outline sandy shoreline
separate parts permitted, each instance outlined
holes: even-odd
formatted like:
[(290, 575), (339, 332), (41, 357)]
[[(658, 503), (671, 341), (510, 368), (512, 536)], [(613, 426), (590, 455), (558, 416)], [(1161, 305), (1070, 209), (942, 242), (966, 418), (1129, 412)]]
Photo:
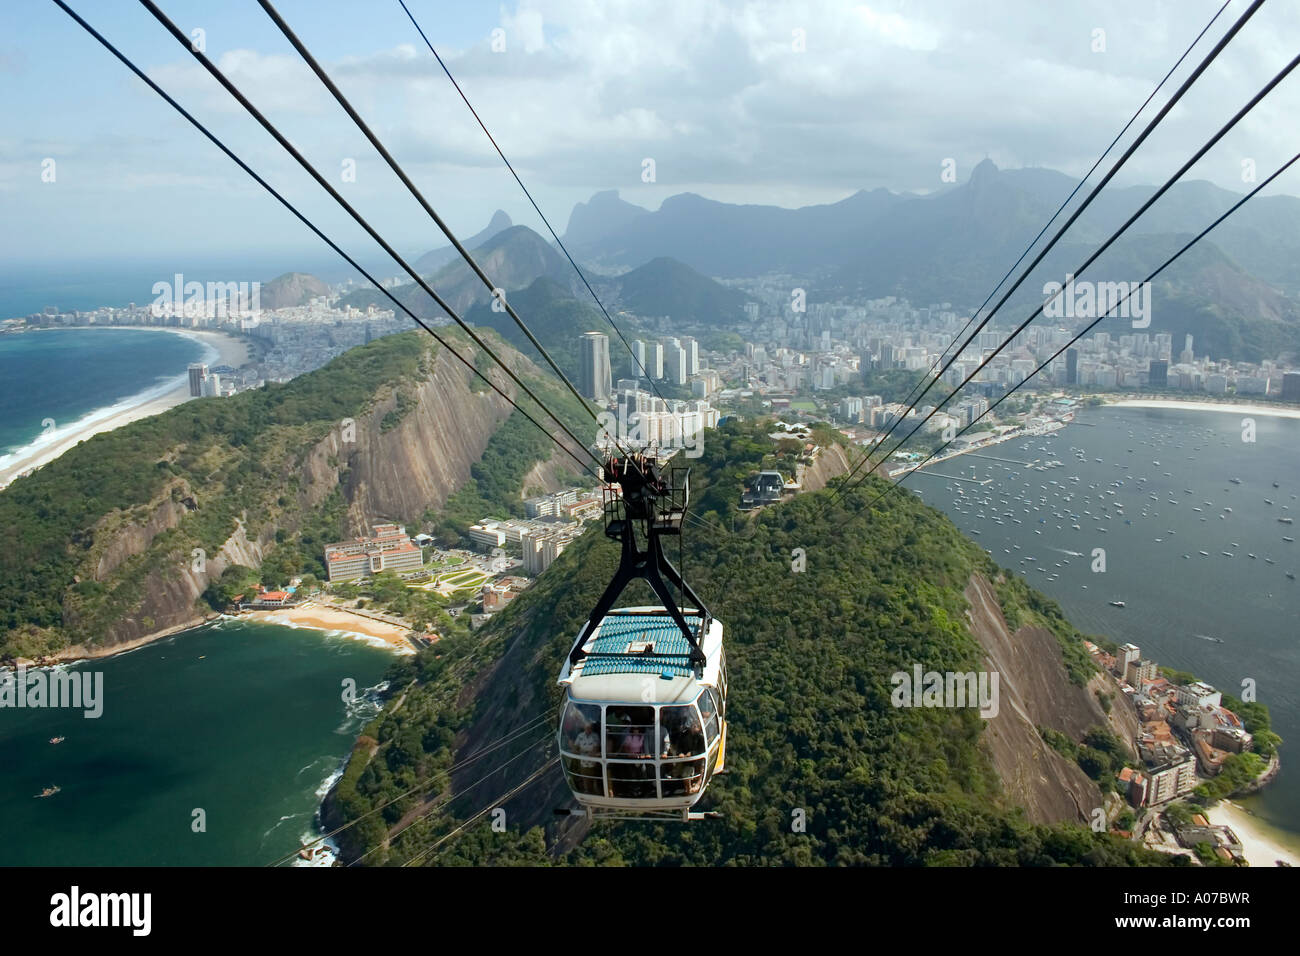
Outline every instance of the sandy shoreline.
[[(0, 488), (4, 487), (25, 471), (39, 467), (57, 458), (76, 444), (97, 434), (115, 429), (131, 422), (158, 414), (190, 399), (188, 383), (183, 382), (163, 394), (136, 400), (130, 398), (123, 400), (124, 407), (105, 417), (96, 412), (64, 429), (56, 430), (54, 439), (44, 444), (38, 443), (6, 456), (0, 456)], [(159, 327), (115, 327), (122, 331), (164, 331), (182, 335), (201, 342), (217, 355), (206, 364), (240, 367), (248, 362), (248, 344), (224, 333), (200, 330)], [(24, 334), (42, 334), (43, 330)]]
[(1231, 828), (1242, 844), (1245, 857), (1252, 867), (1275, 868), (1278, 860), (1287, 862), (1294, 866), (1300, 866), (1300, 853), (1276, 833), (1272, 827), (1237, 804), (1225, 799), (1208, 811), (1207, 816), (1213, 825), (1225, 825)]
[(241, 614), (239, 618), (274, 624), (302, 627), (325, 631), (337, 631), (370, 639), (377, 639), (404, 653), (414, 653), (415, 649), (408, 637), (409, 628), (364, 616), (342, 608), (319, 604), (309, 601), (302, 605), (280, 609), (257, 610)]
[(1271, 406), (1245, 404), (1147, 399), (1126, 399), (1118, 401), (1106, 402), (1107, 406), (1123, 407), (1162, 408), (1234, 413), (1300, 419), (1300, 409)]

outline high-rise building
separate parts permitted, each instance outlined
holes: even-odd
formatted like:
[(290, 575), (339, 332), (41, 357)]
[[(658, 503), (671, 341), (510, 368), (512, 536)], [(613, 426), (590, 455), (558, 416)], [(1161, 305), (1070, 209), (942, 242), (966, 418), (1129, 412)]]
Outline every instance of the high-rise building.
[(608, 335), (597, 332), (586, 332), (580, 338), (581, 353), (580, 358), (580, 391), (586, 397), (598, 401), (605, 401), (610, 397), (612, 377), (609, 359)]
[(1287, 372), (1283, 374), (1281, 397), (1282, 401), (1295, 402), (1300, 402), (1300, 372)]
[(685, 351), (686, 361), (686, 372), (687, 376), (695, 376), (700, 370), (698, 342), (692, 337), (684, 337), (681, 341), (681, 348)]
[(687, 351), (680, 345), (674, 345), (670, 342), (665, 350), (665, 371), (666, 377), (670, 383), (680, 385), (685, 384), (688, 380)]
[(1079, 384), (1078, 363), (1078, 350), (1074, 348), (1069, 348), (1066, 352), (1066, 384), (1069, 385)]
[(661, 380), (664, 376), (664, 351), (663, 346), (660, 342), (650, 343), (648, 351), (649, 363), (647, 367), (650, 379)]
[(1168, 362), (1161, 360), (1151, 360), (1149, 367), (1148, 384), (1152, 387), (1158, 387), (1163, 388), (1168, 386)]
[(199, 363), (189, 364), (188, 371), (189, 390), (191, 397), (200, 397), (204, 394), (203, 391), (204, 382), (208, 375), (208, 367), (204, 364)]
[(633, 343), (633, 351), (634, 363), (633, 374), (638, 377), (643, 376), (649, 376), (649, 369), (646, 364), (647, 356), (646, 343), (642, 340), (637, 339)]

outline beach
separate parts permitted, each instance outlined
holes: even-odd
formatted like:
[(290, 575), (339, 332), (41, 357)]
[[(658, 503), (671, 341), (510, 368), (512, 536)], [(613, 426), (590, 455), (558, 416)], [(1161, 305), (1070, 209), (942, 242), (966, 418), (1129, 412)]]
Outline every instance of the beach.
[(1289, 408), (1275, 406), (1227, 403), (1149, 399), (1126, 399), (1107, 403), (1108, 406), (1125, 407), (1178, 409), (1221, 412), (1300, 419), (1300, 408)]
[(255, 610), (240, 615), (241, 619), (327, 631), (336, 631), (374, 641), (378, 640), (403, 653), (414, 653), (415, 648), (408, 638), (409, 628), (379, 620), (345, 609), (308, 601), (300, 605), (278, 609)]
[[(37, 468), (57, 458), (70, 448), (92, 436), (162, 412), (190, 399), (188, 381), (183, 376), (161, 393), (154, 389), (126, 399), (109, 409), (102, 409), (64, 427), (55, 429), (48, 438), (43, 437), (30, 445), (9, 455), (0, 456), (0, 488), (4, 487), (24, 472)], [(139, 331), (165, 331), (191, 338), (204, 344), (208, 352), (205, 361), (209, 366), (224, 365), (239, 368), (248, 362), (248, 345), (239, 339), (222, 333), (203, 330), (144, 326), (140, 327), (116, 327), (117, 331), (128, 333)], [(41, 331), (22, 334), (46, 334)]]
[(1274, 868), (1279, 860), (1289, 863), (1293, 866), (1300, 865), (1300, 851), (1291, 848), (1289, 843), (1284, 843), (1270, 826), (1232, 801), (1224, 800), (1208, 811), (1207, 816), (1213, 825), (1225, 825), (1232, 829), (1242, 844), (1245, 857), (1251, 866)]

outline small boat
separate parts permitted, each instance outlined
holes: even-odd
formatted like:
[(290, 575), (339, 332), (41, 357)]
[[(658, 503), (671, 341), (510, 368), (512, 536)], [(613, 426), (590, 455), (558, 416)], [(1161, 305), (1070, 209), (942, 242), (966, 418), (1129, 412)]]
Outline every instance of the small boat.
[(44, 788), (40, 794), (34, 795), (37, 798), (47, 798), (61, 791), (61, 787), (56, 785), (50, 787)]
[(64, 736), (55, 736), (57, 737), (50, 738), (48, 742), (52, 745), (56, 745), (63, 742), (67, 738)]
[(1288, 571), (1285, 575), (1290, 579), (1295, 580), (1296, 576), (1294, 572)]
[(1293, 524), (1293, 519), (1290, 517), (1280, 517), (1276, 520), (1280, 523), (1289, 524)]
[(1294, 542), (1294, 538), (1285, 536), (1281, 539), (1285, 542), (1290, 543)]
[(1240, 485), (1243, 482), (1238, 478), (1234, 477), (1229, 479), (1231, 483)]
[(1111, 606), (1119, 608), (1124, 608), (1126, 605), (1124, 601), (1113, 601), (1109, 602)]

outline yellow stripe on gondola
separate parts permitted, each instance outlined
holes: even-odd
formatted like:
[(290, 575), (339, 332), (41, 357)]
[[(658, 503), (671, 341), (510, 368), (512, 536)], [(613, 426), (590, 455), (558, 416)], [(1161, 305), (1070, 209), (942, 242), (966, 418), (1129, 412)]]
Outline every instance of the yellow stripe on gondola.
[(725, 754), (726, 744), (727, 722), (723, 719), (722, 724), (717, 762), (714, 771), (715, 774), (722, 773), (725, 769)]

